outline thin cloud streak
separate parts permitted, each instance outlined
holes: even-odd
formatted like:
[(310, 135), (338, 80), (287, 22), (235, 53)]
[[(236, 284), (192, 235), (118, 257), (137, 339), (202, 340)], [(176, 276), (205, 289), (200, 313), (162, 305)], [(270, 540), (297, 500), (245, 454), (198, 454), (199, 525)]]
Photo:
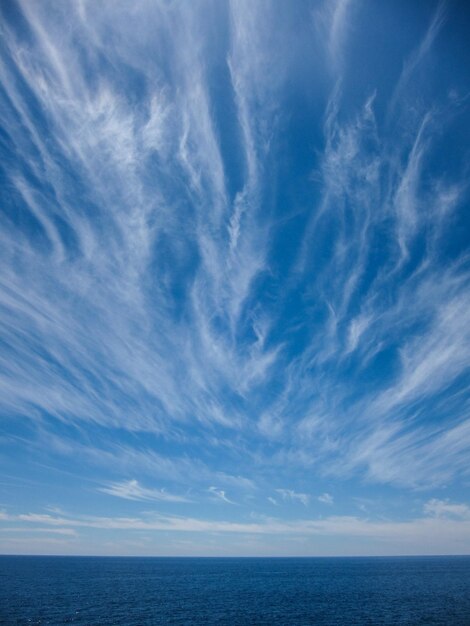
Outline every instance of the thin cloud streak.
[(140, 501), (146, 501), (183, 502), (192, 502), (192, 500), (186, 497), (166, 492), (164, 489), (152, 489), (144, 487), (136, 480), (129, 480), (118, 483), (112, 483), (106, 486), (99, 488), (101, 492), (124, 499)]

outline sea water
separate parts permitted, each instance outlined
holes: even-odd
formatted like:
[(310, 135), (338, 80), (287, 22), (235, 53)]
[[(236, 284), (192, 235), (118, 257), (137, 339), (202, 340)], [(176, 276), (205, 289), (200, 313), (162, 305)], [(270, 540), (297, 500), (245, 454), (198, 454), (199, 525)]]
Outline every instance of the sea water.
[(38, 557), (2, 556), (0, 560), (0, 624), (64, 624), (141, 626), (163, 624), (207, 625), (214, 624), (240, 625), (244, 624), (283, 625), (429, 625), (470, 626), (470, 557), (338, 558), (164, 558)]

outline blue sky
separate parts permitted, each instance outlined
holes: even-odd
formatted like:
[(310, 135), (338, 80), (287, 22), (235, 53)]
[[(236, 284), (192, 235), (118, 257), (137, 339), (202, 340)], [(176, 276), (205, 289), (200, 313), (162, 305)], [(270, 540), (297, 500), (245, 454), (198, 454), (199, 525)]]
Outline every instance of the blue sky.
[(470, 13), (462, 2), (344, 0), (291, 2), (269, 1), (7, 1), (1, 3), (0, 72), (1, 165), (0, 292), (0, 553), (195, 555), (325, 555), (470, 553), (470, 319), (469, 189)]

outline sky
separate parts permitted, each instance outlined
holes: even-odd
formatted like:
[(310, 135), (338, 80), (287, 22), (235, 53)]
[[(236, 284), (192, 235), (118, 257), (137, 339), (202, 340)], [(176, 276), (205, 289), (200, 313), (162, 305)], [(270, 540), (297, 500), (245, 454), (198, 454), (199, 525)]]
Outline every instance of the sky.
[(470, 238), (469, 195), (470, 11), (465, 2), (346, 0), (311, 1), (219, 0), (72, 0), (4, 0), (0, 8), (0, 554), (312, 556), (347, 555), (470, 554)]

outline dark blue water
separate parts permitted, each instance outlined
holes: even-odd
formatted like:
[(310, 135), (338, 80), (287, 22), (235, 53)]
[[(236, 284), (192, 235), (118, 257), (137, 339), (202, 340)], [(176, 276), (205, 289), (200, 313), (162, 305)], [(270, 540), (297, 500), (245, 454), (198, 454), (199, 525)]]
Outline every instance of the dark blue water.
[(470, 626), (470, 557), (261, 559), (195, 558), (5, 557), (0, 557), (0, 624), (67, 624), (143, 626), (157, 624), (225, 624), (342, 625), (361, 625), (438, 624)]

